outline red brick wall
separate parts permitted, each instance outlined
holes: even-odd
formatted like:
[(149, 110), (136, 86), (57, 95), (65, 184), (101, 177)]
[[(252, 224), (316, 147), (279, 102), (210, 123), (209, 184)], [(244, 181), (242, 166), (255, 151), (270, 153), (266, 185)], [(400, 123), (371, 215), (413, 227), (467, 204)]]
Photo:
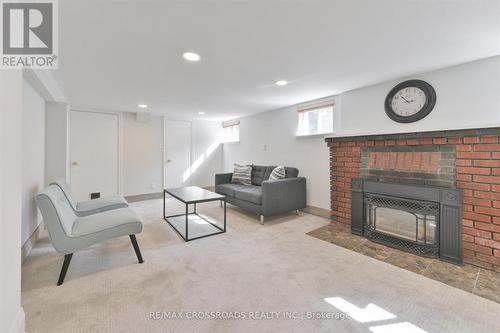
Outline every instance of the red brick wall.
[[(333, 138), (327, 139), (330, 150), (331, 200), (332, 220), (347, 224), (351, 223), (351, 179), (360, 177), (361, 152), (363, 147), (375, 146), (410, 145), (454, 145), (456, 149), (456, 187), (463, 191), (463, 207), (462, 211), (463, 219), (462, 244), (464, 261), (485, 268), (500, 271), (500, 129), (497, 134), (491, 135), (470, 135), (471, 131), (464, 131), (463, 135), (455, 131), (449, 136), (439, 136), (405, 139), (393, 139), (394, 135), (373, 137)], [(439, 132), (444, 135), (449, 132)]]
[(368, 167), (372, 169), (398, 170), (409, 171), (438, 172), (439, 170), (439, 161), (441, 157), (441, 152), (371, 152), (369, 158)]

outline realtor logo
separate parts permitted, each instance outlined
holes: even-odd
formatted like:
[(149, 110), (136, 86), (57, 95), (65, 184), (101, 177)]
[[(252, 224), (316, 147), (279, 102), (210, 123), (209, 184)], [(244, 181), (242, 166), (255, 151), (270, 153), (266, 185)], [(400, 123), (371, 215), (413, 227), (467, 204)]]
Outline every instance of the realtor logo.
[(48, 0), (36, 2), (20, 1), (11, 1), (5, 0), (1, 2), (2, 34), (2, 51), (1, 68), (25, 68), (23, 67), (36, 68), (53, 69), (57, 68), (57, 3), (53, 0)]

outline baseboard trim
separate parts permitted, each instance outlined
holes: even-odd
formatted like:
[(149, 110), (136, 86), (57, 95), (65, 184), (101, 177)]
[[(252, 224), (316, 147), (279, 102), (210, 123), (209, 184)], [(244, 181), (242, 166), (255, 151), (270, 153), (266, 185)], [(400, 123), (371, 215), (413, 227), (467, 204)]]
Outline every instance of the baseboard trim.
[(331, 212), (330, 210), (314, 206), (312, 206), (308, 205), (307, 207), (301, 210), (301, 211), (314, 215), (322, 217), (327, 218), (329, 219), (331, 216)]
[(22, 262), (26, 261), (25, 260), (29, 255), (31, 251), (38, 241), (42, 232), (44, 229), (44, 225), (43, 220), (36, 228), (31, 235), (22, 246), (21, 252)]
[(156, 193), (151, 193), (135, 195), (126, 196), (125, 198), (129, 203), (134, 202), (142, 201), (151, 200), (162, 198), (162, 192), (158, 192)]
[[(163, 192), (158, 192), (156, 193), (151, 193), (135, 195), (125, 196), (125, 198), (129, 203), (134, 202), (149, 200), (159, 199), (163, 197)], [(215, 186), (209, 186), (205, 187), (201, 187), (203, 188), (211, 191), (215, 191)]]
[[(163, 197), (163, 192), (159, 192), (157, 193), (152, 193), (136, 195), (126, 196), (125, 198), (129, 203), (134, 202), (149, 200), (159, 199)], [(307, 207), (301, 210), (306, 213), (326, 218), (331, 218), (331, 211), (327, 209), (322, 208), (308, 205)], [(207, 186), (202, 188), (212, 191), (215, 191), (215, 186)]]
[(14, 320), (10, 326), (9, 330), (6, 332), (13, 333), (25, 333), (25, 313), (22, 307), (20, 307), (14, 319)]

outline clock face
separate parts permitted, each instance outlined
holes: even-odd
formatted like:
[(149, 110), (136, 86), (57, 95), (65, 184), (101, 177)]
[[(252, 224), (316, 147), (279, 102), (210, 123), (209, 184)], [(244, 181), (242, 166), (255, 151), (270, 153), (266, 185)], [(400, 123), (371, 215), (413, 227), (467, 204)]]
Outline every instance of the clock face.
[(407, 87), (400, 90), (392, 97), (391, 106), (394, 113), (400, 116), (404, 117), (408, 117), (414, 115), (422, 110), (426, 102), (426, 96), (423, 90), (417, 87)]
[(417, 121), (426, 117), (434, 108), (436, 101), (436, 93), (433, 87), (428, 83), (424, 81), (415, 79), (402, 82), (395, 86), (388, 94), (385, 100), (385, 110), (388, 117), (397, 122), (404, 123), (409, 123)]

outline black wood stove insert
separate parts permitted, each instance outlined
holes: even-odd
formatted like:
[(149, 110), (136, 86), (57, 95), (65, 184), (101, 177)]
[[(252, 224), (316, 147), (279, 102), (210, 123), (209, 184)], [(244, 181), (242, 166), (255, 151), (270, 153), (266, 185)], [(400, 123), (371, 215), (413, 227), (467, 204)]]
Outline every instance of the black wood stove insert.
[(370, 240), (426, 257), (432, 257), (455, 263), (462, 263), (461, 244), (461, 192), (456, 189), (403, 184), (384, 183), (359, 179), (354, 179), (352, 183), (352, 218), (351, 229), (352, 233), (364, 236)]

